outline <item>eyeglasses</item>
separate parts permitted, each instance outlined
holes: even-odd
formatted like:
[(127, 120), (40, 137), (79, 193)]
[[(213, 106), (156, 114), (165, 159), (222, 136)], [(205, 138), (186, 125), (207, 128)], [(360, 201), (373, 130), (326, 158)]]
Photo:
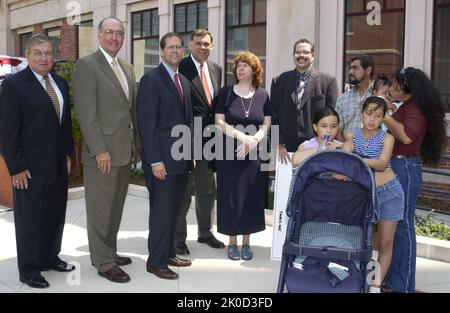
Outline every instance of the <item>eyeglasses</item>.
[(123, 38), (124, 34), (124, 32), (122, 31), (116, 31), (109, 29), (105, 31), (104, 32), (106, 36), (107, 37), (112, 38), (114, 35), (115, 34), (117, 38)]
[(294, 55), (295, 54), (296, 55), (308, 55), (312, 53), (312, 51), (308, 50), (304, 50), (302, 51), (295, 51)]
[(33, 50), (32, 53), (33, 57), (40, 58), (42, 58), (44, 56), (47, 58), (49, 58), (53, 57), (53, 52), (49, 51), (43, 52), (39, 50)]
[(205, 46), (203, 47), (208, 48), (212, 45), (210, 43), (206, 42), (194, 42), (194, 44), (198, 47), (200, 47), (198, 48)]
[(165, 49), (172, 50), (183, 50), (183, 46), (179, 45), (172, 45), (170, 46), (166, 46)]
[(404, 68), (403, 67), (400, 71), (400, 74), (404, 76), (404, 85), (407, 86), (408, 86), (408, 82), (406, 73), (406, 69)]

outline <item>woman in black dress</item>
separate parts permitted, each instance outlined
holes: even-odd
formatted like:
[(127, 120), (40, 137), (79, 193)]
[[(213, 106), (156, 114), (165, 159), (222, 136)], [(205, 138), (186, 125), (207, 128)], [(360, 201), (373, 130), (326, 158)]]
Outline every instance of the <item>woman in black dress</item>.
[[(264, 207), (264, 176), (260, 168), (261, 162), (258, 152), (259, 143), (266, 135), (271, 125), (271, 117), (269, 97), (266, 90), (259, 87), (262, 81), (263, 69), (260, 60), (253, 54), (247, 51), (238, 53), (234, 59), (233, 72), (235, 78), (238, 83), (233, 86), (228, 86), (221, 89), (217, 98), (215, 116), (216, 125), (225, 136), (219, 136), (219, 140), (223, 140), (223, 150), (216, 146), (217, 190), (217, 218), (218, 232), (229, 235), (228, 257), (233, 260), (239, 260), (241, 256), (245, 260), (250, 260), (253, 256), (250, 246), (250, 234), (261, 231), (265, 229)], [(241, 255), (239, 253), (237, 246), (237, 235), (243, 235)]]

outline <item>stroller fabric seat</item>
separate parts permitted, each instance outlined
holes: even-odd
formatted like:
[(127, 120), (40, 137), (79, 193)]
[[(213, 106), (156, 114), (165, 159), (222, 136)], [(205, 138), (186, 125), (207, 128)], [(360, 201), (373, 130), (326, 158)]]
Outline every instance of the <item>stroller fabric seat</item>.
[(358, 249), (362, 247), (362, 228), (359, 226), (355, 226), (323, 222), (307, 222), (300, 228), (299, 244), (303, 245), (320, 246), (324, 247), (327, 246), (348, 249)]

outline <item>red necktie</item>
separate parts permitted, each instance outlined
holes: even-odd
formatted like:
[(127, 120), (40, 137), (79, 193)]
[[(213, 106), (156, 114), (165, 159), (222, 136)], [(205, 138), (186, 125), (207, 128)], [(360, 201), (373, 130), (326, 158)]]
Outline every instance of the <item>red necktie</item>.
[(211, 106), (212, 101), (211, 96), (211, 94), (207, 80), (206, 75), (204, 71), (204, 65), (200, 65), (200, 78), (206, 95), (209, 107), (210, 106)]
[(179, 95), (182, 106), (184, 106), (184, 99), (183, 94), (179, 81), (179, 77), (178, 73), (175, 73), (174, 78), (174, 83), (176, 88)]

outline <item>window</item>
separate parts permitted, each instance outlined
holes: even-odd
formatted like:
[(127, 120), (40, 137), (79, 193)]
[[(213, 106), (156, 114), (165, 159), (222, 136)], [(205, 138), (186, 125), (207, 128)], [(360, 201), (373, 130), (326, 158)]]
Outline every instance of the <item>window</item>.
[(60, 27), (55, 27), (57, 28), (53, 28), (47, 29), (45, 30), (46, 34), (52, 42), (54, 46), (54, 48), (55, 56), (54, 54), (55, 60), (59, 60), (60, 59), (61, 49), (61, 31)]
[[(371, 55), (375, 61), (375, 73), (380, 74), (393, 75), (398, 68), (403, 67), (404, 45), (405, 7), (405, 0), (380, 0), (376, 1), (362, 0), (346, 0), (345, 37), (345, 74), (344, 81), (348, 81), (348, 75), (349, 65), (352, 58), (358, 55), (364, 54)], [(372, 5), (377, 5), (380, 9), (379, 16), (375, 11), (376, 7)]]
[(193, 2), (175, 5), (174, 10), (174, 31), (182, 35), (184, 39), (185, 55), (189, 54), (188, 46), (190, 39), (190, 35), (193, 30), (200, 28), (207, 29), (208, 27), (208, 12), (207, 1), (197, 1)]
[(20, 56), (25, 57), (26, 46), (28, 41), (31, 37), (32, 36), (32, 32), (28, 32), (30, 33), (24, 33), (19, 35), (20, 37)]
[(450, 37), (450, 0), (435, 0), (434, 42), (433, 75), (432, 75), (434, 83), (441, 95), (443, 103), (448, 105), (450, 109), (450, 41), (448, 40)]
[(136, 79), (138, 82), (146, 72), (158, 66), (159, 62), (159, 20), (158, 9), (153, 9), (132, 13), (132, 62), (134, 66), (136, 74)]
[(93, 47), (93, 40), (94, 36), (93, 31), (93, 20), (89, 21), (81, 22), (78, 26), (78, 58), (84, 57), (85, 56), (93, 52), (94, 48)]
[[(267, 0), (226, 0), (226, 62), (225, 66), (226, 70), (226, 85), (235, 83), (232, 71), (233, 61), (235, 55), (241, 51), (247, 50), (259, 57), (264, 66), (266, 62), (266, 31), (267, 9)], [(264, 86), (264, 78), (263, 83)]]

